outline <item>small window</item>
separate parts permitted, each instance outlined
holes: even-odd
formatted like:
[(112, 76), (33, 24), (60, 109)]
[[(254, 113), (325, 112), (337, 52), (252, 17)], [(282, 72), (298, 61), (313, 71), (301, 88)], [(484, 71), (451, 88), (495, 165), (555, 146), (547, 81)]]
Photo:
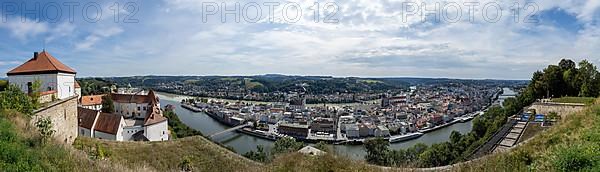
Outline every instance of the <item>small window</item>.
[(33, 89), (32, 86), (33, 88), (32, 82), (28, 82), (27, 85), (27, 90), (28, 94), (32, 94), (33, 93)]
[(138, 106), (137, 109), (139, 112), (141, 109), (141, 107)]

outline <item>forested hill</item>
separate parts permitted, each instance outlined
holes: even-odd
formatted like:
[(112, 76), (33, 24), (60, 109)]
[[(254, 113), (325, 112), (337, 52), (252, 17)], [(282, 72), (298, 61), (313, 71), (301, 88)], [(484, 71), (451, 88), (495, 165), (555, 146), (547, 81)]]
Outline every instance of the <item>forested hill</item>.
[(245, 76), (139, 76), (102, 78), (115, 83), (121, 86), (131, 85), (135, 87), (150, 87), (164, 83), (174, 83), (189, 84), (201, 87), (212, 88), (225, 88), (229, 89), (236, 88), (261, 93), (281, 91), (279, 92), (297, 91), (301, 85), (307, 89), (307, 93), (314, 94), (349, 93), (363, 93), (384, 92), (390, 90), (397, 90), (408, 89), (409, 86), (448, 83), (477, 84), (504, 85), (525, 85), (527, 81), (488, 80), (449, 79), (443, 78), (371, 78), (349, 77), (313, 76), (295, 76), (272, 74), (267, 75)]
[(297, 76), (271, 75), (243, 76), (145, 76), (105, 78), (120, 85), (126, 85), (130, 84), (137, 87), (150, 87), (166, 83), (177, 83), (181, 85), (192, 85), (209, 90), (214, 89), (244, 90), (262, 93), (273, 92), (285, 92), (302, 90), (302, 86), (309, 93), (314, 94), (347, 93), (354, 93), (381, 92), (386, 90), (401, 89), (407, 89), (409, 84), (401, 81), (390, 81), (378, 79), (358, 78), (348, 77), (350, 78), (340, 78), (325, 76)]

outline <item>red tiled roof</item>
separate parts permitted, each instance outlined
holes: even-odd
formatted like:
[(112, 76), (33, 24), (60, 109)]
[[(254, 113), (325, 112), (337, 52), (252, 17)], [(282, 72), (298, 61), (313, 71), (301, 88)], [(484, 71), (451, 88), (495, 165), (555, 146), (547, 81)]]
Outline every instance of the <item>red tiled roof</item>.
[(104, 113), (100, 113), (100, 115), (97, 120), (94, 130), (110, 134), (116, 135), (118, 130), (119, 129), (122, 117), (114, 114)]
[(86, 106), (97, 105), (102, 104), (102, 97), (105, 95), (93, 95), (89, 96), (82, 96), (81, 99), (81, 104), (82, 106)]
[(150, 90), (148, 94), (148, 99), (150, 99), (150, 108), (145, 118), (144, 123), (145, 126), (150, 125), (156, 124), (168, 120), (162, 115), (162, 111), (160, 109), (159, 104), (159, 100), (158, 98), (152, 90)]
[(45, 95), (54, 94), (58, 92), (56, 90), (52, 90), (50, 91), (40, 92), (40, 95), (43, 95), (41, 96)]
[(80, 84), (78, 84), (80, 83), (76, 81), (75, 84), (74, 88), (81, 88)]
[(93, 126), (95, 120), (98, 113), (98, 111), (93, 110), (80, 107), (78, 107), (78, 120), (79, 126), (87, 129), (91, 129)]
[(144, 125), (146, 126), (156, 124), (168, 120), (162, 114), (162, 113), (159, 107), (155, 105), (150, 107), (152, 108), (150, 109), (149, 109), (148, 113), (145, 118), (144, 121)]
[(15, 68), (7, 73), (7, 75), (24, 75), (29, 74), (50, 73), (56, 73), (60, 72), (67, 73), (76, 74), (75, 70), (67, 66), (59, 61), (47, 52), (43, 51), (36, 56), (38, 57), (34, 57), (23, 64)]

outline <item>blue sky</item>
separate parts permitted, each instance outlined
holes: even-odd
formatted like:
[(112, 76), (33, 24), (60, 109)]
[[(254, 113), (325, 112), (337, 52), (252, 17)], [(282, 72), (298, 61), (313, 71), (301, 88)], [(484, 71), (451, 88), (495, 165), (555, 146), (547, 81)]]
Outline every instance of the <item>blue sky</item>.
[[(503, 1), (469, 1), (461, 0), (439, 1), (409, 1), (419, 5), (419, 9), (435, 7), (435, 3), (443, 2), (436, 15), (428, 15), (423, 19), (421, 14), (409, 12), (406, 1), (391, 0), (303, 1), (254, 0), (250, 1), (186, 0), (124, 1), (118, 0), (84, 1), (3, 1), (0, 6), (2, 17), (0, 27), (0, 71), (8, 71), (30, 58), (33, 52), (45, 49), (66, 64), (76, 69), (79, 77), (98, 76), (169, 75), (249, 75), (273, 73), (283, 74), (382, 77), (407, 76), (430, 77), (513, 79), (528, 79), (533, 72), (566, 57), (578, 61), (584, 59), (600, 65), (600, 24), (600, 1), (565, 0), (561, 1), (535, 1), (525, 0)], [(235, 14), (239, 15), (240, 21), (236, 23), (234, 15), (221, 16), (219, 10), (213, 16), (206, 9), (215, 4), (221, 9), (224, 4), (230, 9), (235, 7), (235, 2), (240, 3), (240, 9)], [(483, 8), (488, 3), (497, 4), (502, 15), (496, 20), (488, 20), (497, 14), (495, 8)], [(332, 12), (323, 10), (327, 7), (338, 9), (329, 24), (322, 21)], [(279, 3), (270, 16), (264, 3)], [(472, 13), (464, 3), (479, 3)], [(256, 20), (250, 20), (259, 13), (252, 5), (259, 5), (261, 17)], [(71, 15), (66, 4), (78, 3)], [(297, 11), (303, 12), (298, 20), (289, 21)], [(319, 3), (318, 21), (315, 22), (315, 2)], [(286, 4), (297, 3), (300, 8), (285, 8)], [(450, 20), (457, 12), (462, 15), (459, 21)], [(450, 8), (450, 3), (457, 4), (462, 9)], [(101, 16), (95, 10), (94, 5), (100, 6)], [(128, 22), (124, 22), (127, 15), (132, 16)], [(87, 8), (87, 19), (82, 13)], [(518, 21), (513, 16), (519, 11)], [(511, 10), (518, 3), (520, 8)], [(115, 23), (115, 12), (119, 14)], [(59, 6), (59, 13), (54, 6)]]

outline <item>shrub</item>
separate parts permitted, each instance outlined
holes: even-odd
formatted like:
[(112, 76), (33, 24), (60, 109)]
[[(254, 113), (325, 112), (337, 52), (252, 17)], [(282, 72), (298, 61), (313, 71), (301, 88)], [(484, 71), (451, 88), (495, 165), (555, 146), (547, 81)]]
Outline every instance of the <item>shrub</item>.
[(578, 171), (591, 168), (600, 159), (597, 154), (592, 151), (588, 150), (589, 146), (573, 145), (558, 148), (555, 154), (554, 152), (553, 161), (554, 167), (559, 171)]
[(34, 103), (33, 99), (26, 94), (21, 91), (17, 86), (13, 85), (9, 85), (4, 92), (0, 92), (0, 109), (9, 110), (7, 109), (15, 110), (21, 113), (31, 115), (36, 108), (37, 110), (37, 105), (38, 104)]
[(55, 132), (56, 131), (52, 130), (53, 125), (51, 120), (47, 117), (48, 118), (43, 118), (39, 119), (36, 123), (36, 127), (37, 127), (39, 132), (42, 137), (42, 142), (44, 145), (47, 141)]

